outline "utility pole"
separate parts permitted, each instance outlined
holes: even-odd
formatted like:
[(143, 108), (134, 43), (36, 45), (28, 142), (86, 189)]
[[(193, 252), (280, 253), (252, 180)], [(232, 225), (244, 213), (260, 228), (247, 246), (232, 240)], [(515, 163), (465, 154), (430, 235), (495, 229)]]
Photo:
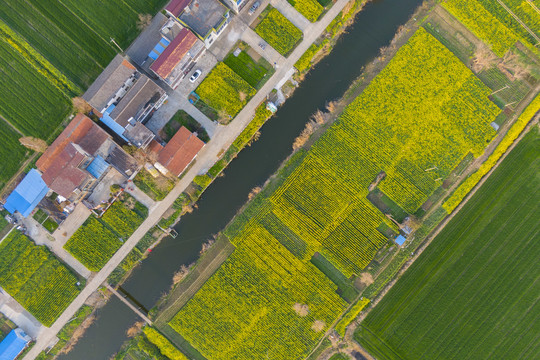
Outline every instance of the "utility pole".
[(114, 38), (111, 37), (110, 40), (120, 51), (121, 52), (123, 52), (123, 50), (114, 39)]

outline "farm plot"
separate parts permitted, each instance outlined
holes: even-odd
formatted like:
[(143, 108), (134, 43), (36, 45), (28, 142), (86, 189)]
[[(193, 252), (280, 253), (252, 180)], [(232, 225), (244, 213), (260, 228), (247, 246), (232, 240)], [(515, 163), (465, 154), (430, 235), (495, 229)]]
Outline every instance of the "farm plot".
[[(492, 49), (498, 56), (503, 56), (518, 40), (531, 49), (538, 52), (535, 46), (537, 42), (535, 38), (508, 12), (495, 0), (447, 0), (442, 4), (449, 12), (457, 18), (479, 38), (491, 45)], [(529, 14), (533, 20), (529, 23), (532, 26), (540, 20), (540, 14), (531, 12)], [(504, 2), (511, 5), (515, 1), (505, 0)], [(523, 15), (522, 12), (517, 12), (516, 16)], [(528, 18), (520, 19), (525, 22)]]
[(311, 22), (317, 21), (324, 9), (322, 5), (318, 2), (314, 0), (287, 0), (295, 9), (307, 19)]
[(115, 233), (104, 225), (96, 218), (92, 216), (74, 233), (63, 247), (86, 267), (92, 271), (99, 271), (122, 245), (122, 243)]
[(223, 63), (219, 63), (203, 81), (197, 88), (196, 92), (204, 102), (218, 111), (226, 113), (229, 117), (233, 118), (245, 105), (256, 92), (254, 88), (250, 85), (230, 68)]
[(247, 52), (248, 47), (244, 44), (244, 48), (236, 57), (232, 52), (225, 58), (223, 62), (239, 75), (254, 88), (259, 89), (270, 77), (274, 72), (272, 65), (267, 60), (262, 57), (256, 62)]
[(367, 317), (355, 337), (374, 357), (388, 359), (532, 359), (538, 354), (540, 314), (538, 295), (540, 291), (540, 270), (537, 263), (540, 253), (540, 225), (537, 216), (540, 210), (540, 139), (538, 128), (534, 128), (508, 156), (467, 204), (451, 221)]
[(19, 143), (18, 138), (21, 136), (16, 132), (7, 124), (3, 121), (0, 120), (0, 144), (3, 144), (0, 147), (0, 190), (4, 185), (17, 171), (26, 154), (26, 149)]
[(47, 77), (39, 75), (34, 67), (23, 57), (21, 53), (8, 43), (3, 36), (0, 41), (0, 70), (3, 74), (0, 78), (0, 115), (24, 134), (46, 139), (61, 122), (70, 110), (70, 102), (66, 94), (57, 88)]
[(314, 344), (320, 339), (327, 328), (344, 308), (345, 303), (335, 292), (335, 285), (331, 282), (311, 264), (302, 262), (296, 258), (260, 225), (252, 223), (233, 240), (237, 248), (229, 258), (172, 320), (170, 325), (200, 351), (203, 356), (210, 359), (302, 359)]
[(424, 30), (420, 29), (399, 51), (391, 62), (371, 83), (366, 90), (347, 107), (337, 124), (327, 131), (311, 150), (319, 160), (343, 178), (345, 183), (359, 191), (366, 188), (382, 170), (387, 177), (377, 186), (390, 198), (409, 213), (415, 212), (468, 153), (479, 156), (495, 132), (489, 125), (501, 111), (487, 98), (491, 91), (480, 80), (447, 49)]
[[(221, 267), (168, 324), (208, 359), (302, 359), (329, 324), (333, 323), (345, 306), (345, 297), (338, 296), (336, 284), (359, 274), (388, 241), (387, 237), (399, 230), (366, 198), (370, 184), (384, 171), (385, 177), (377, 186), (394, 202), (409, 212), (414, 212), (441, 185), (441, 179), (448, 175), (468, 153), (480, 155), (495, 132), (489, 124), (500, 111), (488, 98), (490, 90), (446, 48), (421, 28), (398, 53), (390, 63), (346, 109), (341, 116), (310, 149), (297, 151), (269, 183), (222, 232), (237, 249)], [(321, 254), (333, 267), (334, 283), (313, 265)], [(344, 277), (335, 276), (338, 270)]]
[[(127, 197), (126, 201), (117, 200), (105, 213), (100, 220), (92, 215), (74, 234), (63, 247), (85, 266), (92, 271), (99, 271), (137, 228), (147, 216), (147, 208), (138, 203), (134, 202), (133, 198), (126, 195), (122, 195)], [(126, 202), (134, 203), (126, 206)]]
[(78, 294), (81, 289), (77, 286), (78, 278), (47, 249), (43, 246), (36, 246), (28, 237), (17, 231), (12, 231), (0, 244), (0, 286), (4, 289), (45, 326), (51, 326), (52, 324)]
[(259, 35), (277, 51), (284, 56), (288, 56), (301, 40), (303, 36), (302, 31), (294, 26), (290, 21), (275, 8), (271, 8), (266, 14), (265, 18), (255, 27), (255, 32)]

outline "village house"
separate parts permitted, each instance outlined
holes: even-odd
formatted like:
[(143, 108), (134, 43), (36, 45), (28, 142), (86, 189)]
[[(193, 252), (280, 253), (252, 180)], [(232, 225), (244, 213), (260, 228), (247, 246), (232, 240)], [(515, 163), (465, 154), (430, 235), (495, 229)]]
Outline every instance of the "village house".
[(145, 148), (155, 136), (144, 124), (151, 116), (164, 102), (167, 98), (165, 91), (145, 75), (141, 73), (128, 61), (122, 55), (117, 55), (84, 94), (83, 98), (94, 108), (95, 112), (103, 123), (122, 138), (139, 148)]
[(166, 145), (164, 147), (155, 141), (152, 142), (149, 148), (154, 154), (157, 154), (157, 162), (153, 163), (155, 168), (164, 175), (169, 175), (180, 176), (195, 159), (199, 151), (204, 147), (205, 143), (197, 137), (197, 133), (191, 133), (187, 128), (182, 126)]
[(227, 26), (230, 18), (230, 10), (217, 0), (172, 0), (165, 9), (167, 14), (178, 21), (184, 26), (192, 30), (194, 34), (202, 40), (207, 48), (214, 42)]
[(68, 125), (37, 161), (36, 166), (42, 175), (42, 179), (49, 189), (57, 193), (61, 200), (65, 199), (71, 202), (76, 202), (85, 198), (103, 177), (110, 172), (117, 173), (127, 180), (135, 174), (137, 167), (136, 161), (113, 141), (110, 135), (89, 118), (82, 114), (78, 114)]
[[(177, 88), (180, 82), (188, 73), (192, 68), (199, 57), (204, 53), (205, 49), (204, 43), (187, 28), (182, 28), (170, 43), (165, 46), (164, 50), (160, 53), (150, 67), (151, 70), (173, 89)], [(158, 45), (163, 44), (163, 39)], [(154, 48), (152, 55), (156, 53)]]

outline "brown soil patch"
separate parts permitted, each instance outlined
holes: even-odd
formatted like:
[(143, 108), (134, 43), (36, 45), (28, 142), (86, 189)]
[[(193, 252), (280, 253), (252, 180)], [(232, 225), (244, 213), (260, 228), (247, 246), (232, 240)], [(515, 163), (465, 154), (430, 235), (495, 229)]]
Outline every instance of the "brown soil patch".
[(366, 287), (372, 284), (374, 281), (372, 274), (368, 273), (369, 272), (365, 272), (360, 274), (360, 280)]
[(313, 330), (316, 332), (320, 332), (323, 331), (326, 325), (325, 322), (324, 322), (320, 320), (316, 320), (313, 324), (311, 328)]
[(295, 303), (293, 307), (294, 310), (299, 316), (304, 317), (308, 315), (309, 313), (309, 306), (304, 304), (299, 303)]

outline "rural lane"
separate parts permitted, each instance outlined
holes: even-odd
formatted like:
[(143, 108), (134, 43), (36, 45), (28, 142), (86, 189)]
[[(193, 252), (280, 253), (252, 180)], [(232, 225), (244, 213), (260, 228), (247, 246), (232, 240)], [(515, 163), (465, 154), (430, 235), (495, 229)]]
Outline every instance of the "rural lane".
[(72, 318), (80, 307), (84, 304), (88, 297), (98, 289), (107, 279), (112, 272), (152, 227), (156, 225), (162, 216), (166, 212), (176, 199), (187, 187), (196, 175), (206, 170), (218, 160), (218, 155), (232, 143), (253, 118), (256, 109), (260, 103), (264, 101), (275, 86), (290, 70), (301, 56), (324, 31), (333, 19), (337, 16), (350, 0), (338, 0), (321, 20), (308, 26), (305, 31), (303, 40), (288, 58), (284, 59), (278, 63), (278, 69), (265, 85), (260, 89), (229, 125), (217, 127), (214, 137), (200, 152), (195, 163), (173, 189), (164, 200), (158, 203), (148, 217), (99, 272), (88, 282), (86, 286), (55, 322), (52, 326), (41, 333), (35, 344), (22, 360), (33, 360), (53, 341), (58, 333)]

